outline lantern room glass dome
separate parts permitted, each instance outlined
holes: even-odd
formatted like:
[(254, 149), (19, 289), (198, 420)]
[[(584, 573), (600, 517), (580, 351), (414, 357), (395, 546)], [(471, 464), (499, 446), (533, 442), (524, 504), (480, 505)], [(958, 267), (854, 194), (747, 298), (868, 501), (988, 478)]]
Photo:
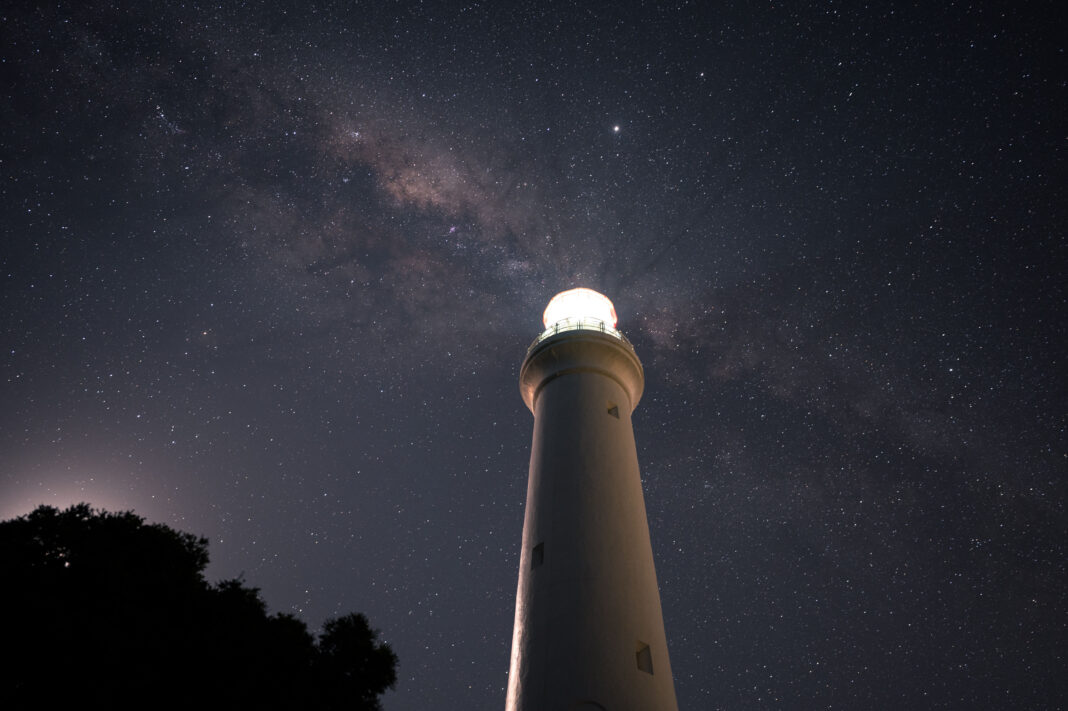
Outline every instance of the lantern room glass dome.
[(589, 330), (608, 334), (625, 341), (621, 333), (616, 329), (617, 315), (611, 300), (603, 294), (588, 288), (576, 288), (559, 293), (551, 299), (544, 312), (543, 321), (545, 328), (534, 344), (563, 331), (580, 330)]

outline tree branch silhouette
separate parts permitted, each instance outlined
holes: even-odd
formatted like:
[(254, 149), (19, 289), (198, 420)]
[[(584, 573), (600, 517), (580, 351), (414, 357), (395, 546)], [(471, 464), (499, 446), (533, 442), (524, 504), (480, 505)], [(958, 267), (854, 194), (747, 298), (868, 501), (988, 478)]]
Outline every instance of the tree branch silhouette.
[(0, 682), (6, 709), (55, 708), (77, 704), (115, 708), (275, 708), (379, 710), (379, 696), (395, 684), (397, 659), (388, 644), (379, 641), (362, 613), (327, 621), (317, 640), (301, 620), (289, 614), (269, 614), (259, 591), (236, 578), (211, 585), (203, 575), (209, 560), (207, 539), (148, 522), (133, 513), (97, 511), (83, 503), (62, 511), (43, 505), (26, 515), (0, 523)]

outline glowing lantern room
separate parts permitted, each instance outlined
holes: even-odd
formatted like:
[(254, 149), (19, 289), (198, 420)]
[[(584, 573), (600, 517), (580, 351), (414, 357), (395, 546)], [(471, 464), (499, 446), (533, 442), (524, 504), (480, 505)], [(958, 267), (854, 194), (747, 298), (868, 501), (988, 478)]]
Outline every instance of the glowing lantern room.
[(551, 299), (544, 312), (543, 321), (546, 330), (539, 336), (539, 341), (562, 331), (579, 330), (590, 330), (602, 332), (621, 338), (621, 334), (616, 330), (617, 318), (613, 303), (605, 295), (588, 288), (575, 288), (558, 294)]

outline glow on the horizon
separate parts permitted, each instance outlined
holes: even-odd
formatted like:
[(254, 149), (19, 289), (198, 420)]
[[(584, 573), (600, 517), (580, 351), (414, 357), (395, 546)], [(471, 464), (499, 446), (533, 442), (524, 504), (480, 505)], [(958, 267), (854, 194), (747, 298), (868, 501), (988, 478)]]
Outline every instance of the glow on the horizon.
[[(117, 512), (130, 510), (153, 521), (168, 522), (175, 517), (167, 512), (174, 507), (167, 504), (162, 488), (154, 477), (137, 477), (134, 482), (116, 473), (113, 463), (94, 463), (50, 462), (17, 467), (11, 473), (11, 479), (0, 498), (0, 520), (12, 519), (29, 513), (42, 504), (64, 510), (78, 503), (88, 503), (93, 509)], [(162, 495), (157, 500), (156, 491)]]

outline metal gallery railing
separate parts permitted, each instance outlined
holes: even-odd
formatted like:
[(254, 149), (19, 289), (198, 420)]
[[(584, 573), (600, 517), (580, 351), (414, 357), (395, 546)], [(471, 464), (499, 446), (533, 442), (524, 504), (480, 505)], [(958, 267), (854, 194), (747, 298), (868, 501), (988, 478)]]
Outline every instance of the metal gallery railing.
[(615, 337), (633, 351), (633, 346), (621, 332), (606, 324), (603, 320), (587, 317), (570, 317), (551, 324), (534, 340), (528, 349), (528, 352), (544, 340), (563, 332), (579, 330), (584, 330), (598, 332)]

